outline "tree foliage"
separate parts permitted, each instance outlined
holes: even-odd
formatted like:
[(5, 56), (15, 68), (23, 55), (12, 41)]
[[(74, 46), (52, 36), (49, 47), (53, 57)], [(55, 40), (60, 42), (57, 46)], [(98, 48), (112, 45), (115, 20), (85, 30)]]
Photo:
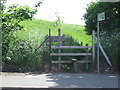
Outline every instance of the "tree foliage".
[(119, 28), (120, 30), (120, 24), (117, 22), (120, 22), (120, 2), (93, 2), (91, 3), (90, 3), (86, 9), (87, 12), (84, 16), (85, 21), (86, 25), (86, 30), (88, 34), (91, 34), (92, 30), (97, 30), (97, 13), (105, 12), (105, 21), (101, 21), (100, 24), (100, 30), (109, 31), (109, 32), (118, 30)]
[[(2, 5), (2, 9), (1, 14), (2, 24), (1, 22), (2, 26), (2, 60), (4, 64), (10, 61), (8, 60), (11, 60), (11, 57), (8, 57), (12, 54), (10, 53), (15, 49), (16, 49), (18, 48), (14, 45), (18, 42), (20, 42), (20, 40), (17, 40), (17, 39), (16, 35), (15, 35), (18, 30), (22, 30), (23, 28), (20, 24), (21, 21), (28, 20), (32, 20), (33, 16), (37, 11), (36, 9), (33, 9), (27, 6), (23, 6), (15, 5), (15, 4), (11, 6), (7, 7), (4, 6), (5, 3), (4, 2), (0, 5)], [(11, 49), (12, 47), (12, 50)]]

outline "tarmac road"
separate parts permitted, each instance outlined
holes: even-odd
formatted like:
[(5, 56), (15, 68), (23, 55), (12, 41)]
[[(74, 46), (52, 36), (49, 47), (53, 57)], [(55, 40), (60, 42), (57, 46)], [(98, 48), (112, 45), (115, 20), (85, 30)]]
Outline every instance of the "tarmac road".
[(118, 88), (118, 75), (116, 74), (89, 74), (87, 73), (85, 74), (81, 73), (83, 74), (67, 73), (57, 73), (51, 74), (53, 73), (45, 74), (33, 74), (17, 73), (2, 73), (1, 77), (0, 75), (1, 82), (0, 87), (12, 87), (33, 88)]

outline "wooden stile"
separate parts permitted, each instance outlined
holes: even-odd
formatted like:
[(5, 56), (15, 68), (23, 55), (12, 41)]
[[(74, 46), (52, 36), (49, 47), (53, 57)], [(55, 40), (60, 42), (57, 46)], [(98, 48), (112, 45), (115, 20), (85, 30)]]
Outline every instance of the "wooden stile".
[[(92, 46), (88, 46), (88, 44), (85, 45), (87, 46), (82, 46), (82, 43), (81, 46), (61, 46), (61, 43), (66, 41), (66, 37), (65, 36), (61, 36), (61, 33), (59, 28), (58, 31), (58, 36), (51, 36), (50, 32), (50, 28), (49, 30), (49, 35), (46, 35), (45, 38), (49, 37), (49, 39), (45, 41), (47, 42), (45, 43), (49, 42), (49, 44), (50, 52), (51, 52), (52, 49), (58, 49), (58, 53), (51, 53), (49, 54), (52, 56), (58, 56), (58, 60), (56, 61), (50, 61), (55, 64), (55, 63), (58, 64), (59, 70), (61, 69), (61, 64), (64, 63), (73, 63), (75, 70), (76, 73), (77, 71), (77, 63), (86, 63), (86, 67), (88, 71), (88, 63), (90, 63), (92, 62), (88, 60), (88, 56), (91, 56), (92, 55), (94, 61), (95, 53), (95, 49), (94, 42), (95, 44), (94, 39), (94, 31), (93, 34), (93, 45)], [(81, 60), (83, 61), (79, 60), (78, 60), (75, 62), (71, 60), (72, 61), (63, 60), (65, 61), (61, 60), (62, 55), (63, 56), (86, 56), (86, 60)], [(85, 49), (85, 53), (63, 53), (62, 54), (61, 49)], [(58, 46), (51, 46), (51, 42), (58, 42)], [(92, 49), (92, 53), (89, 53), (88, 50), (90, 47)]]

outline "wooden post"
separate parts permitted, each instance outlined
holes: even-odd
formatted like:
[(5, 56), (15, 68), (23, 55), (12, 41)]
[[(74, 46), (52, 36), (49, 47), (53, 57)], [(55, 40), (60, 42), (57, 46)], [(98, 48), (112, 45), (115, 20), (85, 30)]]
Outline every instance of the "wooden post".
[(92, 34), (92, 58), (94, 62), (95, 59), (95, 31), (93, 29)]
[[(87, 62), (86, 64), (86, 70), (88, 70), (89, 69), (88, 64)], [(88, 54), (86, 57), (86, 63), (88, 60)], [(88, 48), (86, 48), (86, 53), (88, 53)], [(85, 45), (88, 46), (88, 44)]]
[[(51, 53), (51, 30), (49, 28), (49, 37), (48, 35), (49, 39), (49, 53)], [(52, 69), (52, 62), (51, 64), (52, 60), (50, 58), (49, 63), (49, 71), (53, 70)]]
[(77, 61), (74, 62), (75, 73), (77, 73)]
[(77, 62), (78, 64), (77, 59), (72, 59), (73, 65), (73, 66), (76, 74), (78, 71), (77, 64)]
[(99, 56), (99, 25), (98, 14), (97, 15), (97, 73), (101, 72), (99, 71), (100, 69), (99, 63), (100, 65)]
[[(58, 46), (61, 46), (61, 36), (60, 38), (61, 34), (60, 29), (58, 29), (58, 33), (59, 39)], [(61, 61), (60, 63), (61, 59), (61, 56), (58, 56), (59, 65), (58, 63), (59, 71), (61, 68)], [(58, 52), (59, 53), (61, 53), (61, 49), (59, 47)]]
[(51, 54), (51, 37), (50, 39), (51, 35), (51, 30), (49, 28), (49, 51)]

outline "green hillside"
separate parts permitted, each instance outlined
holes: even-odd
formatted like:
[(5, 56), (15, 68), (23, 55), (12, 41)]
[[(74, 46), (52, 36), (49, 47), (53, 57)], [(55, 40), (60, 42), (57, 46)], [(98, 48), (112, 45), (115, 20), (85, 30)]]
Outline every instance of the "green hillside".
[(28, 40), (32, 42), (34, 44), (38, 46), (44, 39), (45, 35), (48, 34), (48, 30), (50, 27), (52, 35), (57, 35), (58, 28), (62, 29), (61, 30), (61, 34), (63, 34), (71, 36), (78, 42), (80, 43), (81, 42), (85, 43), (83, 44), (89, 43), (87, 44), (91, 45), (91, 36), (87, 35), (86, 36), (86, 32), (84, 30), (85, 27), (83, 26), (70, 24), (66, 24), (62, 23), (57, 26), (55, 26), (55, 22), (51, 22), (43, 20), (35, 19), (31, 20), (33, 21), (27, 20), (28, 21), (24, 21), (20, 24), (26, 29), (17, 32), (17, 34), (18, 38), (24, 40)]

